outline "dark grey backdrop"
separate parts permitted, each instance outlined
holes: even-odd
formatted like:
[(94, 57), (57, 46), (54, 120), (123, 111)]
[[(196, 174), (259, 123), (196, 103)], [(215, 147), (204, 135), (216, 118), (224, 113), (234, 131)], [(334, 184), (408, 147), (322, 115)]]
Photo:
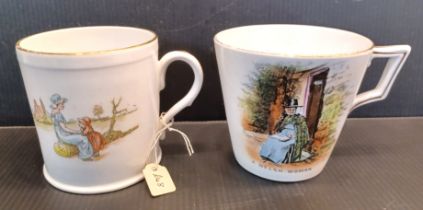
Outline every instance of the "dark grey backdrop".
[[(32, 121), (14, 51), (14, 43), (21, 37), (42, 31), (65, 27), (96, 25), (121, 25), (141, 27), (151, 29), (159, 35), (160, 55), (171, 50), (181, 49), (186, 50), (197, 56), (204, 68), (205, 78), (203, 89), (195, 103), (189, 108), (180, 113), (176, 120), (218, 120), (225, 119), (223, 104), (212, 40), (214, 34), (223, 29), (241, 25), (275, 23), (308, 24), (335, 27), (354, 31), (369, 37), (378, 45), (399, 44), (410, 44), (413, 48), (412, 54), (398, 78), (388, 99), (358, 109), (350, 116), (357, 117), (405, 116), (417, 116), (423, 114), (422, 71), (420, 67), (423, 53), (423, 26), (423, 1), (419, 0), (400, 1), (396, 0), (274, 0), (73, 0), (64, 1), (52, 0), (0, 0), (0, 126), (9, 125), (31, 125)], [(167, 89), (161, 93), (161, 109), (166, 110), (189, 90), (193, 76), (187, 66), (181, 63), (174, 63), (169, 69), (167, 79)], [(362, 89), (369, 89), (375, 85), (385, 62), (379, 60), (373, 63), (366, 76)]]

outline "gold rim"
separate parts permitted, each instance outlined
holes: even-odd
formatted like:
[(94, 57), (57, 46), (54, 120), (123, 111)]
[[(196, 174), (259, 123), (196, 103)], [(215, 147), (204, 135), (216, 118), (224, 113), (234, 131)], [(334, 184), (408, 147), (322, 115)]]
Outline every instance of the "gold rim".
[[(17, 42), (15, 46), (18, 50), (29, 53), (45, 55), (54, 55), (71, 56), (92, 55), (96, 55), (105, 54), (117, 51), (121, 51), (139, 47), (149, 44), (153, 42), (158, 39), (158, 38), (157, 34), (150, 30), (146, 29), (141, 29), (149, 32), (153, 34), (154, 35), (151, 39), (144, 42), (126, 47), (107, 50), (92, 51), (78, 52), (68, 52), (70, 53), (64, 52), (48, 52), (38, 51), (27, 49), (23, 47), (20, 45), (23, 40), (30, 38), (37, 35), (42, 34), (40, 33), (36, 34), (25, 37), (17, 41)], [(130, 28), (139, 29), (141, 28), (127, 27), (122, 27), (125, 28)], [(63, 30), (61, 29), (56, 29), (59, 30)], [(43, 32), (41, 33), (45, 33), (47, 32)], [(102, 26), (97, 26), (100, 27)], [(120, 26), (115, 26), (118, 27)], [(72, 28), (67, 28), (70, 29)], [(56, 30), (51, 30), (54, 31)], [(49, 32), (51, 31), (46, 31)]]
[[(315, 58), (319, 59), (326, 58), (330, 58), (351, 57), (358, 56), (366, 53), (372, 50), (375, 46), (372, 40), (360, 34), (346, 30), (335, 28), (326, 27), (320, 26), (313, 26), (309, 25), (312, 27), (317, 27), (327, 29), (333, 29), (355, 34), (370, 41), (371, 45), (367, 48), (363, 50), (353, 52), (345, 53), (338, 53), (323, 55), (310, 55), (298, 54), (276, 53), (270, 53), (265, 51), (251, 50), (239, 47), (236, 47), (229, 44), (227, 44), (221, 41), (217, 38), (218, 35), (223, 32), (228, 30), (240, 28), (245, 27), (250, 27), (248, 26), (243, 26), (231, 28), (219, 32), (213, 37), (214, 42), (225, 48), (236, 51), (246, 53), (258, 55), (273, 56), (292, 58)], [(304, 26), (309, 27), (308, 25), (297, 25), (300, 26)], [(280, 24), (283, 25), (292, 25), (290, 24)], [(257, 25), (249, 25), (252, 26), (259, 26)], [(274, 24), (277, 25), (279, 24)]]
[(364, 54), (367, 52), (371, 51), (375, 46), (373, 42), (372, 41), (372, 45), (368, 48), (364, 50), (350, 53), (329, 54), (327, 55), (306, 55), (296, 54), (276, 53), (271, 53), (263, 51), (253, 50), (249, 50), (242, 48), (236, 47), (229, 45), (225, 44), (217, 39), (215, 37), (214, 41), (221, 46), (227, 49), (228, 49), (244, 53), (254, 54), (257, 55), (274, 56), (292, 58), (333, 58), (348, 57), (352, 57)]

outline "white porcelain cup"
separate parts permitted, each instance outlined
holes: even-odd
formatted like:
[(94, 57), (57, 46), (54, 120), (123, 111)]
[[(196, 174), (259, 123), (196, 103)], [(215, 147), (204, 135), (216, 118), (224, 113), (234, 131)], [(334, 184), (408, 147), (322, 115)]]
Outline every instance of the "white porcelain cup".
[[(158, 59), (158, 39), (156, 34), (148, 30), (129, 27), (107, 26), (92, 26), (54, 30), (30, 36), (18, 41), (16, 45), (16, 52), (37, 131), (44, 161), (44, 176), (50, 184), (64, 191), (87, 194), (109, 192), (129, 186), (143, 179), (142, 170), (146, 164), (160, 161), (161, 155), (160, 147), (154, 145), (156, 133), (162, 127), (162, 123), (167, 123), (180, 111), (191, 104), (200, 91), (203, 79), (202, 69), (197, 59), (185, 52), (177, 51), (171, 52)], [(187, 95), (178, 102), (160, 119), (159, 106), (159, 93), (165, 86), (165, 75), (168, 64), (179, 59), (190, 65), (195, 75), (194, 82)]]
[[(256, 25), (227, 29), (217, 34), (214, 38), (215, 47), (227, 119), (235, 158), (243, 168), (258, 176), (275, 181), (291, 182), (309, 179), (319, 174), (323, 169), (329, 158), (347, 117), (351, 110), (365, 104), (385, 99), (388, 94), (411, 49), (409, 45), (383, 46), (374, 46), (371, 40), (361, 35), (347, 31), (325, 27), (296, 25)], [(357, 94), (367, 68), (373, 58), (388, 58), (387, 65), (376, 87), (363, 93)]]

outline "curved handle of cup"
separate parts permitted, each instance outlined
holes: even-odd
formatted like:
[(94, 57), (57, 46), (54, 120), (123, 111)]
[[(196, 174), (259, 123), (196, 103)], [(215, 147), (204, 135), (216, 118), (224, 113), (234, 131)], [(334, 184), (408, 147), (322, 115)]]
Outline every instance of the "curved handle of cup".
[(394, 45), (392, 46), (381, 46), (373, 48), (373, 58), (388, 58), (386, 66), (378, 83), (374, 89), (358, 94), (354, 100), (352, 105), (351, 111), (360, 106), (370, 103), (383, 100), (386, 98), (396, 78), (407, 58), (412, 48), (408, 45)]
[(178, 60), (183, 61), (190, 65), (194, 73), (194, 81), (188, 93), (180, 100), (173, 106), (162, 116), (162, 120), (166, 123), (173, 119), (175, 115), (185, 108), (191, 105), (199, 93), (203, 82), (203, 73), (202, 68), (198, 60), (192, 55), (186, 52), (180, 51), (173, 51), (166, 54), (160, 59), (159, 64), (159, 74), (160, 90), (163, 90), (165, 86), (165, 77), (168, 66), (173, 62)]

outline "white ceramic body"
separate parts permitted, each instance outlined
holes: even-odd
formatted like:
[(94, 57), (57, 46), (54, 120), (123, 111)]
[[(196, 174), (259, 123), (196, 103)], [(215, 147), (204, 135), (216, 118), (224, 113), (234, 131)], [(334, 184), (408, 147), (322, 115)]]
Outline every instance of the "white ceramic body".
[[(80, 193), (96, 193), (107, 192), (123, 188), (137, 182), (143, 178), (142, 170), (146, 164), (160, 161), (161, 151), (159, 146), (154, 147), (155, 136), (160, 127), (159, 93), (164, 87), (163, 81), (166, 67), (173, 60), (186, 60), (194, 69), (196, 76), (195, 88), (184, 102), (174, 109), (171, 114), (166, 116), (166, 123), (178, 112), (193, 101), (201, 87), (202, 77), (201, 68), (195, 58), (183, 52), (174, 52), (159, 62), (158, 55), (158, 41), (155, 34), (146, 30), (126, 27), (106, 27), (86, 27), (60, 30), (58, 35), (52, 35), (60, 38), (64, 41), (74, 39), (68, 36), (78, 37), (84, 43), (84, 33), (90, 33), (94, 37), (105, 39), (88, 47), (79, 54), (74, 52), (76, 48), (65, 46), (61, 49), (36, 47), (24, 43), (17, 47), (17, 54), (28, 98), (33, 114), (45, 165), (44, 174), (47, 180), (56, 187), (65, 191)], [(84, 116), (91, 118), (94, 130), (105, 136), (110, 127), (113, 107), (112, 100), (117, 106), (116, 119), (113, 131), (129, 132), (125, 135), (110, 142), (99, 152), (100, 156), (89, 160), (83, 160), (77, 155), (66, 157), (57, 154), (53, 148), (58, 141), (54, 125), (40, 122), (44, 108), (46, 116), (51, 115), (53, 103), (51, 99), (53, 94), (58, 94), (63, 98), (68, 98), (61, 113), (66, 119), (68, 127), (78, 130), (78, 124), (73, 122)], [(141, 39), (130, 42), (124, 41), (124, 37), (130, 37), (131, 33), (135, 35), (140, 34)], [(95, 105), (102, 107), (103, 113), (94, 116), (93, 111)], [(115, 41), (106, 37), (117, 33)], [(40, 53), (31, 51), (32, 47), (36, 50), (45, 50)], [(110, 41), (113, 48), (107, 48)], [(96, 120), (102, 117), (107, 117), (102, 120)]]
[[(381, 48), (373, 47), (371, 41), (357, 35), (341, 32), (338, 37), (332, 37), (334, 44), (329, 38), (334, 29), (307, 26), (271, 25), (241, 27), (227, 30), (215, 35), (215, 48), (224, 100), (225, 109), (235, 158), (242, 167), (254, 174), (269, 180), (289, 182), (305, 180), (318, 175), (323, 169), (329, 158), (348, 115), (353, 108), (366, 103), (383, 99), (386, 95), (410, 50), (409, 46), (395, 46), (388, 48)], [(281, 96), (287, 98), (296, 98), (300, 107), (296, 107), (296, 117), (305, 119), (307, 126), (306, 132), (309, 136), (309, 143), (302, 146), (301, 156), (294, 161), (288, 159), (289, 147), (278, 146), (280, 141), (269, 140), (273, 134), (277, 134), (277, 120), (282, 120), (287, 116)], [(366, 71), (373, 57), (395, 57), (396, 61), (390, 60), (377, 89), (356, 96)], [(266, 72), (271, 72), (272, 78), (278, 73), (288, 77), (288, 73), (280, 73), (289, 68), (293, 79), (290, 84), (295, 84), (291, 93), (284, 84), (284, 92), (277, 92), (270, 104), (263, 102), (268, 92), (259, 92), (274, 83), (265, 83)], [(303, 37), (295, 33), (309, 34), (314, 33), (317, 38), (308, 42), (307, 36)], [(322, 89), (317, 96), (313, 95), (313, 84), (316, 80), (317, 87)], [(343, 42), (357, 42), (353, 45), (341, 47)], [(291, 33), (293, 37), (284, 37), (283, 32)], [(320, 110), (318, 114), (311, 115), (313, 109)], [(256, 119), (264, 116), (265, 124)], [(313, 101), (313, 97), (321, 97), (319, 102)], [(312, 79), (320, 74), (324, 79)], [(263, 108), (267, 114), (258, 115)], [(274, 38), (270, 34), (281, 34)], [(297, 143), (289, 145), (295, 149)], [(260, 31), (265, 31), (273, 33), (260, 33)], [(282, 91), (276, 88), (270, 91)], [(385, 56), (382, 51), (389, 51)], [(321, 107), (317, 109), (313, 103)], [(270, 144), (270, 152), (266, 152)], [(320, 45), (311, 43), (325, 43)], [(340, 47), (338, 51), (336, 45)]]

